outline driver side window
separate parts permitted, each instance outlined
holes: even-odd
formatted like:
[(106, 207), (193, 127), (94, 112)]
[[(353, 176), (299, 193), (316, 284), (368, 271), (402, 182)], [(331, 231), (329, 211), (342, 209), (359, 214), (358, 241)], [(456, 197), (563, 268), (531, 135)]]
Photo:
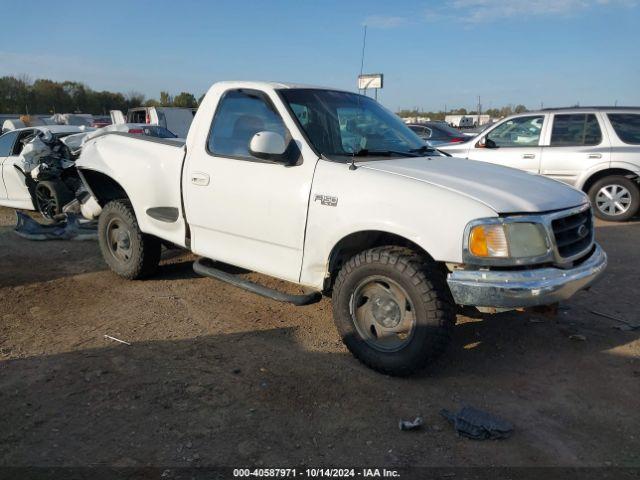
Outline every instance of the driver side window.
[(207, 145), (208, 151), (214, 155), (242, 159), (256, 159), (249, 153), (249, 145), (254, 135), (259, 132), (266, 131), (279, 133), (287, 141), (288, 133), (283, 121), (269, 100), (262, 93), (248, 90), (233, 90), (225, 93), (221, 99), (213, 120)]
[(0, 137), (0, 158), (7, 157), (11, 155), (12, 149), (16, 139), (18, 132), (15, 131), (6, 133)]
[(486, 135), (486, 142), (487, 146), (496, 147), (538, 147), (544, 118), (541, 114), (540, 116), (535, 116), (517, 117), (507, 121), (498, 126)]
[(20, 132), (18, 136), (17, 140), (14, 145), (11, 155), (15, 156), (19, 156), (27, 141), (31, 141), (37, 132), (34, 130), (26, 130)]

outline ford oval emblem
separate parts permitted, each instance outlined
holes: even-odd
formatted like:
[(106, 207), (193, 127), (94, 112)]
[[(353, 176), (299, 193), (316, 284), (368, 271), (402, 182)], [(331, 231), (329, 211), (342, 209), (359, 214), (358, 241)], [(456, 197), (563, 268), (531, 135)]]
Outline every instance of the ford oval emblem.
[(578, 228), (577, 233), (578, 237), (582, 239), (583, 238), (585, 238), (588, 234), (588, 228), (583, 224)]

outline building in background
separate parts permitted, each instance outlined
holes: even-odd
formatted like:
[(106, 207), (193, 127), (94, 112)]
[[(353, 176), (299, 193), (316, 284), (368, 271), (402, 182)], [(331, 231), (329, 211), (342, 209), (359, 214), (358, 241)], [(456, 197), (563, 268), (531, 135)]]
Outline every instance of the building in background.
[(457, 128), (472, 128), (484, 125), (490, 123), (492, 120), (490, 115), (482, 114), (481, 115), (475, 114), (467, 114), (463, 115), (445, 115), (445, 121), (450, 125)]

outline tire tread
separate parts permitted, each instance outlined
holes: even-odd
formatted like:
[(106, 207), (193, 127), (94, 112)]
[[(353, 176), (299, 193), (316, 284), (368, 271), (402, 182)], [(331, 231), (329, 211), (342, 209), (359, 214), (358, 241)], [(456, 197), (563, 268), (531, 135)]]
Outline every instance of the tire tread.
[[(399, 376), (407, 376), (423, 368), (442, 354), (450, 342), (452, 329), (455, 322), (455, 306), (446, 282), (445, 276), (439, 271), (438, 266), (434, 261), (408, 248), (395, 246), (382, 246), (363, 251), (350, 258), (343, 266), (337, 276), (334, 286), (334, 317), (344, 343), (349, 350), (357, 359), (370, 368), (385, 374)], [(432, 329), (433, 340), (429, 348), (425, 348), (419, 357), (404, 365), (391, 368), (385, 365), (383, 361), (379, 362), (374, 361), (371, 355), (361, 355), (359, 343), (350, 341), (344, 334), (344, 330), (337, 324), (342, 321), (352, 322), (351, 318), (339, 318), (342, 314), (340, 306), (336, 304), (342, 288), (350, 275), (360, 267), (377, 263), (390, 266), (400, 274), (404, 275), (417, 289), (425, 307), (425, 315), (436, 328)]]
[[(157, 238), (142, 232), (139, 227), (131, 202), (127, 199), (116, 199), (106, 204), (101, 213), (99, 220), (99, 240), (101, 251), (106, 262), (115, 273), (124, 278), (132, 280), (150, 276), (156, 271), (160, 260), (161, 250), (161, 242)], [(132, 252), (133, 263), (124, 267), (113, 258), (106, 243), (105, 226), (107, 216), (112, 212), (124, 219), (131, 227), (130, 235), (134, 236), (136, 241), (132, 241), (133, 254)]]

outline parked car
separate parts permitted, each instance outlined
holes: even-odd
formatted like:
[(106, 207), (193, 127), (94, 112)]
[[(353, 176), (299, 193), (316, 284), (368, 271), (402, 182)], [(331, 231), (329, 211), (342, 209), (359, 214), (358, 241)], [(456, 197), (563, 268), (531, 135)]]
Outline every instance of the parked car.
[(67, 145), (64, 140), (94, 130), (89, 127), (66, 125), (46, 125), (12, 130), (0, 136), (0, 160), (2, 181), (0, 183), (0, 206), (39, 211), (45, 219), (52, 219), (61, 213), (63, 206), (75, 198), (76, 192), (82, 185), (75, 169), (73, 161), (72, 144)]
[(624, 221), (634, 216), (640, 209), (640, 108), (616, 107), (582, 107), (580, 108), (550, 109), (511, 116), (487, 129), (477, 137), (456, 145), (438, 147), (454, 156), (499, 164), (546, 176), (566, 183), (587, 193), (598, 217), (610, 221)]
[[(406, 375), (426, 365), (445, 350), (456, 318), (455, 304), (489, 309), (526, 307), (556, 303), (591, 285), (606, 267), (606, 255), (595, 242), (591, 211), (586, 195), (559, 182), (494, 165), (440, 156), (393, 114), (371, 98), (350, 92), (263, 82), (218, 82), (209, 89), (197, 113), (185, 144), (142, 136), (111, 134), (86, 142), (76, 164), (84, 183), (102, 209), (99, 215), (99, 241), (104, 260), (115, 273), (131, 280), (152, 274), (159, 264), (161, 243), (173, 243), (202, 257), (194, 263), (195, 271), (270, 298), (302, 305), (318, 301), (323, 294), (332, 296), (334, 321), (348, 349), (367, 366), (389, 374)], [(219, 269), (217, 260), (297, 284), (305, 293), (284, 293)], [(343, 142), (342, 131), (359, 137), (356, 142)], [(340, 128), (344, 116), (363, 120)]]
[(443, 122), (426, 122), (419, 124), (408, 124), (407, 126), (430, 145), (435, 146), (451, 143), (457, 143), (465, 141), (466, 137), (463, 133)]
[(91, 126), (95, 128), (102, 128), (108, 126), (112, 124), (112, 121), (110, 116), (94, 116)]

